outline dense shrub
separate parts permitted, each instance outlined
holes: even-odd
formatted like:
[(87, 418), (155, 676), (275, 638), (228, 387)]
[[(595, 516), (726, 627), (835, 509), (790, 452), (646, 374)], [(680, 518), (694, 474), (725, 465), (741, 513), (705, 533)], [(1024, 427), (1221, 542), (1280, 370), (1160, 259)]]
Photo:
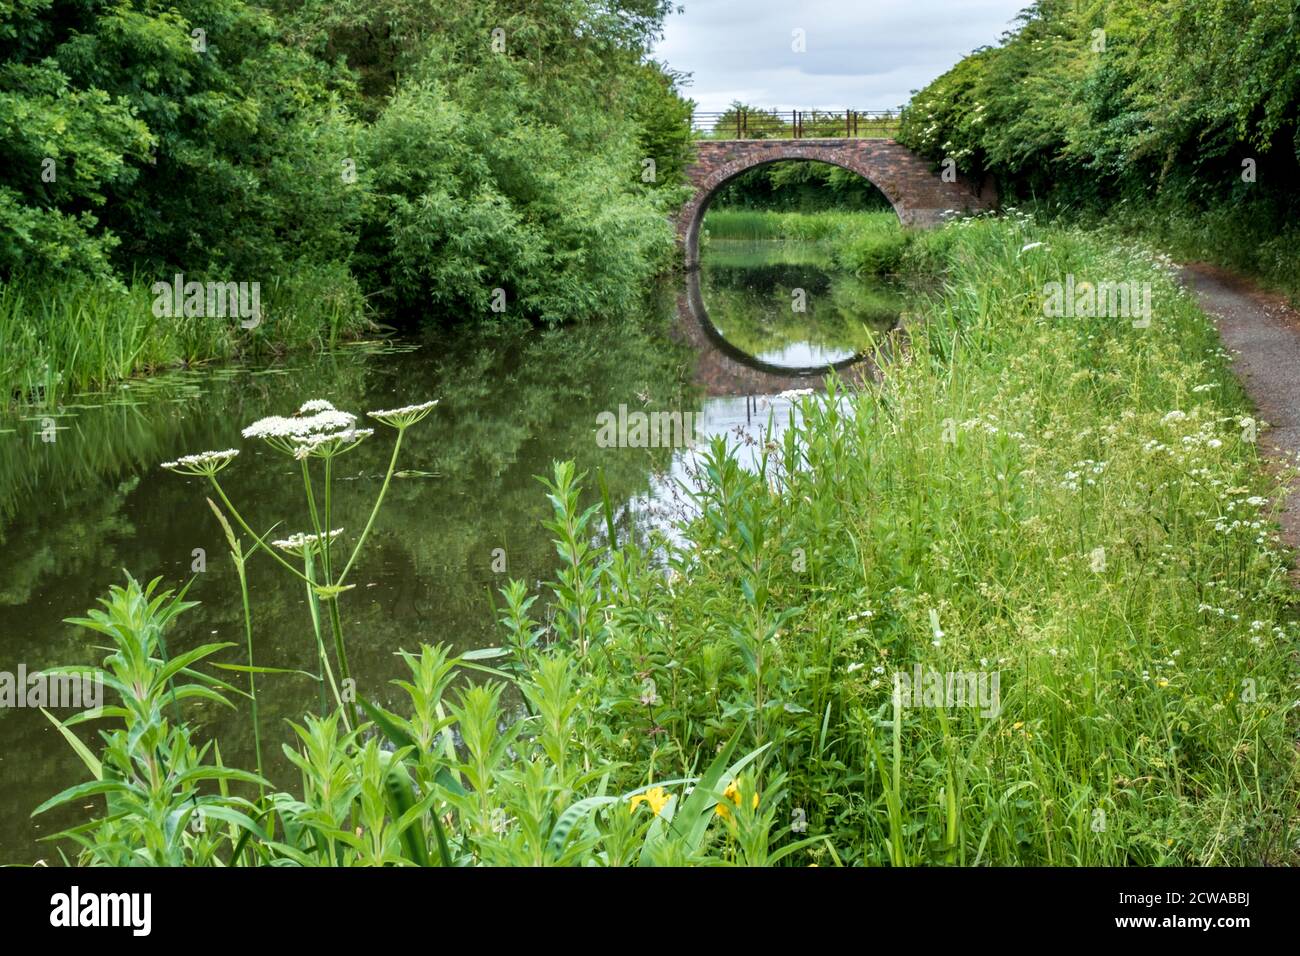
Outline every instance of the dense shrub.
[[(649, 276), (672, 261), (670, 210), (681, 198), (682, 172), (689, 156), (689, 104), (677, 91), (682, 78), (647, 58), (668, 7), (661, 0), (401, 3), (318, 0), (257, 6), (242, 0), (23, 0), (0, 11), (0, 127), (7, 159), (0, 171), (0, 280), (21, 284), (27, 310), (3, 316), (13, 335), (34, 342), (37, 314), (79, 315), (54, 334), (102, 339), (124, 289), (185, 274), (187, 279), (257, 283), (280, 290), (281, 312), (295, 321), (264, 325), (257, 338), (278, 348), (332, 340), (366, 326), (364, 305), (447, 323), (493, 317), (494, 289), (511, 316), (552, 323), (631, 309)], [(58, 381), (87, 384), (151, 369), (174, 350), (161, 346), (69, 366), (76, 348), (26, 348), (31, 364), (8, 364), (5, 398), (54, 397)], [(213, 328), (191, 360), (239, 355), (247, 344), (232, 328)], [(131, 315), (132, 334), (151, 327), (151, 317)], [(326, 297), (311, 278), (328, 275)]]
[(496, 311), (519, 312), (551, 322), (631, 308), (652, 265), (664, 262), (672, 247), (672, 228), (648, 190), (628, 185), (639, 165), (634, 142), (592, 154), (569, 140), (560, 129), (532, 118), (517, 108), (468, 112), (451, 101), (442, 85), (429, 81), (402, 87), (376, 121), (367, 138), (367, 174), (375, 197), (359, 261), (367, 285), (382, 290), (396, 306), (434, 307), (459, 318), (489, 318)]
[(936, 161), (949, 156), (976, 178), (989, 171), (999, 179), (1003, 196), (1048, 204), (1057, 214), (1078, 221), (1081, 216), (1101, 217), (1168, 243), (1179, 255), (1199, 255), (1254, 272), (1300, 293), (1295, 267), (1266, 252), (1258, 265), (1252, 252), (1283, 232), (1283, 244), (1294, 247), (1300, 202), (1300, 41), (1294, 3), (1259, 0), (1117, 0), (1081, 4), (1068, 0), (1036, 0), (998, 46), (978, 50), (914, 96), (903, 115), (900, 139)]

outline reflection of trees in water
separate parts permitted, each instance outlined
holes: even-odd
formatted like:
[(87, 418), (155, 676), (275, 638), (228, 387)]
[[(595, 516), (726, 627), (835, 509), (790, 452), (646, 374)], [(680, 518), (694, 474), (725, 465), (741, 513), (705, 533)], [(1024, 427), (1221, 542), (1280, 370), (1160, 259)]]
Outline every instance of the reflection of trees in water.
[[(553, 459), (574, 458), (594, 501), (599, 467), (616, 503), (649, 490), (651, 471), (667, 467), (671, 449), (601, 449), (595, 443), (596, 414), (626, 404), (631, 408), (697, 411), (700, 399), (682, 385), (683, 356), (646, 329), (656, 322), (625, 319), (548, 332), (483, 334), (477, 338), (427, 342), (419, 351), (367, 354), (357, 348), (326, 359), (300, 359), (272, 372), (181, 376), (169, 392), (160, 381), (140, 388), (150, 396), (135, 406), (77, 409), (53, 445), (10, 437), (14, 447), (0, 468), (0, 499), (8, 510), (0, 528), (6, 547), (0, 553), (0, 657), (35, 667), (89, 659), (88, 641), (61, 619), (82, 613), (127, 569), (144, 580), (161, 574), (170, 586), (190, 579), (193, 548), (205, 548), (207, 565), (189, 593), (202, 604), (181, 618), (168, 646), (178, 651), (204, 641), (243, 640), (238, 587), (221, 531), (205, 503), (206, 483), (162, 472), (157, 463), (184, 453), (237, 446), (243, 453), (223, 475), (223, 484), (256, 528), (292, 533), (308, 526), (297, 465), (240, 437), (241, 427), (267, 414), (287, 414), (309, 398), (326, 398), (355, 413), (436, 397), (442, 401), (428, 421), (405, 436), (400, 468), (437, 476), (395, 479), (354, 578), (357, 586), (341, 604), (354, 675), (363, 694), (394, 704), (387, 681), (398, 674), (396, 651), (426, 641), (473, 647), (493, 641), (492, 598), (509, 576), (535, 584), (552, 576), (557, 558), (542, 523), (550, 509), (536, 475), (548, 473)], [(300, 584), (259, 554), (249, 562), (258, 664), (316, 671), (315, 646)], [(49, 754), (45, 779), (0, 784), (7, 806), (31, 805), (79, 778), (75, 754), (46, 747), (50, 727), (37, 712), (0, 721), (0, 752)], [(347, 458), (336, 482), (335, 525), (360, 530), (392, 450), (392, 433), (382, 429)], [(259, 686), (264, 730), (299, 717), (318, 700), (314, 682), (280, 675)], [(199, 705), (194, 719), (218, 732), (232, 763), (253, 752), (248, 713)], [(23, 813), (0, 823), (0, 860), (30, 837)], [(494, 548), (506, 549), (507, 573), (491, 571)], [(243, 660), (237, 648), (222, 659)]]
[[(898, 288), (878, 280), (862, 279), (805, 262), (776, 262), (759, 260), (750, 265), (706, 263), (701, 273), (704, 303), (711, 323), (728, 342), (754, 356), (777, 352), (799, 343), (827, 350), (844, 350), (855, 354), (871, 346), (873, 334), (893, 327), (904, 308), (905, 297)], [(794, 310), (795, 290), (803, 290), (804, 311)]]
[[(160, 474), (157, 463), (180, 453), (236, 446), (245, 452), (227, 475), (233, 493), (243, 494), (251, 513), (266, 521), (306, 522), (293, 478), (238, 433), (243, 426), (262, 415), (288, 413), (308, 398), (325, 397), (355, 412), (432, 395), (442, 398), (430, 427), (407, 433), (403, 456), (404, 470), (439, 476), (396, 481), (375, 531), (389, 531), (415, 563), (443, 571), (469, 558), (466, 531), (487, 523), (500, 529), (496, 539), (516, 537), (503, 531), (540, 512), (545, 503), (534, 475), (545, 470), (553, 458), (573, 456), (588, 470), (603, 466), (612, 492), (644, 489), (648, 471), (666, 451), (598, 450), (592, 437), (596, 413), (626, 405), (691, 409), (693, 398), (680, 393), (676, 357), (632, 323), (616, 330), (598, 326), (526, 335), (490, 336), (452, 346), (437, 341), (416, 352), (342, 355), (325, 362), (301, 362), (267, 373), (179, 377), (170, 393), (161, 382), (138, 404), (82, 408), (60, 421), (56, 442), (20, 441), (0, 461), (0, 500), (5, 508), (0, 540), (13, 545), (3, 559), (8, 572), (0, 593), (0, 605), (23, 605), (50, 575), (89, 571), (85, 564), (104, 541), (133, 538), (130, 516), (157, 507), (176, 516), (176, 524), (196, 530), (210, 524), (202, 484)], [(381, 433), (356, 452), (342, 487), (382, 475), (389, 451)], [(102, 576), (115, 577), (114, 565), (146, 545), (134, 540), (124, 553), (102, 553)], [(407, 529), (446, 521), (445, 533), (413, 535)]]
[(710, 266), (705, 271), (709, 287), (730, 291), (747, 292), (760, 297), (779, 291), (799, 287), (811, 293), (826, 292), (833, 282), (831, 271), (810, 264), (794, 263), (758, 263), (753, 265)]

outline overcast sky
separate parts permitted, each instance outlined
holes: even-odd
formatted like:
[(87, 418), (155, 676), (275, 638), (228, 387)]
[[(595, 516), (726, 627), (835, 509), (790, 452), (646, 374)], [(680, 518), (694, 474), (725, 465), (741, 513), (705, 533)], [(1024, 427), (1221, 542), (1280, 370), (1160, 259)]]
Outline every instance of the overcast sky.
[[(699, 111), (722, 111), (734, 100), (777, 109), (814, 108), (874, 110), (895, 108), (973, 49), (995, 43), (1029, 0), (682, 0), (684, 11), (670, 16), (654, 57), (693, 76), (684, 93), (697, 101)], [(803, 30), (805, 52), (795, 52), (795, 29)]]

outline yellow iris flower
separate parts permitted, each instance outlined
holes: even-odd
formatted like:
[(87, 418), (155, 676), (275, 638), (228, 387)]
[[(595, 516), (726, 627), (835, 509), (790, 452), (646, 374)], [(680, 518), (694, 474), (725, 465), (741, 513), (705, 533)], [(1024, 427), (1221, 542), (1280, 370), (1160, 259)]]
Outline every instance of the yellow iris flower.
[(634, 812), (639, 804), (643, 802), (647, 803), (657, 817), (670, 800), (670, 796), (664, 788), (656, 786), (650, 788), (643, 793), (633, 796), (629, 802), (629, 812)]
[[(741, 802), (741, 796), (739, 788), (735, 780), (732, 780), (724, 790), (723, 796), (739, 807)], [(720, 801), (715, 807), (715, 813), (725, 819), (730, 817), (730, 808)], [(752, 808), (757, 810), (759, 803), (759, 795), (755, 792), (752, 796)]]

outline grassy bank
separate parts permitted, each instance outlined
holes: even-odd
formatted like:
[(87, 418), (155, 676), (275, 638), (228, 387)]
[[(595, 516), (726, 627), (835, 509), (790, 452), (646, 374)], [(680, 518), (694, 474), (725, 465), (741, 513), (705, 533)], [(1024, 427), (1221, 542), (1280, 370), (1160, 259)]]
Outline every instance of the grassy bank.
[(730, 208), (721, 208), (708, 211), (704, 224), (707, 239), (773, 240), (825, 243), (834, 266), (861, 276), (896, 274), (906, 270), (905, 259), (918, 234), (902, 228), (893, 211), (863, 212), (778, 212)]
[[(706, 458), (700, 516), (669, 549), (668, 579), (650, 550), (592, 543), (616, 530), (610, 505), (585, 510), (572, 468), (559, 464), (548, 485), (562, 570), (544, 614), (520, 581), (503, 591), (501, 651), (459, 662), (429, 647), (411, 656), (396, 714), (365, 705), (363, 717), (399, 748), (392, 756), (345, 727), (347, 708), (305, 720), (290, 741), (303, 777), (293, 794), (225, 795), (227, 770), (190, 771), (208, 809), (220, 823), (192, 833), (188, 791), (92, 783), (62, 799), (96, 803), (102, 821), (80, 833), (87, 862), (285, 863), (733, 863), (1103, 865), (1294, 863), (1296, 784), (1293, 598), (1267, 500), (1276, 487), (1260, 463), (1248, 408), (1210, 323), (1152, 255), (1087, 234), (1011, 218), (954, 224), (925, 243), (944, 254), (945, 282), (878, 387), (814, 398), (753, 474), (717, 444)], [(130, 710), (106, 757), (132, 779), (131, 746), (202, 764), (181, 723), (131, 724), (169, 704), (150, 649), (118, 660), (155, 673), (123, 684), (150, 691)], [(1043, 288), (1067, 275), (1151, 283), (1152, 319), (1044, 317)], [(996, 692), (974, 708), (894, 695), (895, 674), (965, 675)], [(116, 643), (154, 640), (153, 616), (173, 613), (129, 590), (114, 597)], [(241, 664), (243, 648), (211, 647), (204, 654)], [(470, 689), (450, 689), (459, 669), (482, 680)], [(503, 703), (515, 684), (524, 715)]]
[(1300, 257), (1296, 253), (1300, 235), (1293, 216), (1265, 204), (1244, 204), (1227, 203), (1203, 210), (1166, 208), (1142, 210), (1122, 205), (1111, 210), (1099, 223), (1163, 249), (1181, 262), (1205, 261), (1257, 279), (1265, 286), (1288, 295), (1293, 304), (1300, 304)]
[(20, 281), (0, 285), (0, 405), (52, 404), (74, 393), (103, 387), (117, 381), (163, 369), (233, 358), (254, 352), (327, 347), (354, 336), (369, 327), (361, 294), (345, 268), (317, 267), (260, 287), (261, 321), (244, 328), (239, 317), (156, 315), (152, 283), (137, 279), (124, 287), (92, 280), (62, 285)]

